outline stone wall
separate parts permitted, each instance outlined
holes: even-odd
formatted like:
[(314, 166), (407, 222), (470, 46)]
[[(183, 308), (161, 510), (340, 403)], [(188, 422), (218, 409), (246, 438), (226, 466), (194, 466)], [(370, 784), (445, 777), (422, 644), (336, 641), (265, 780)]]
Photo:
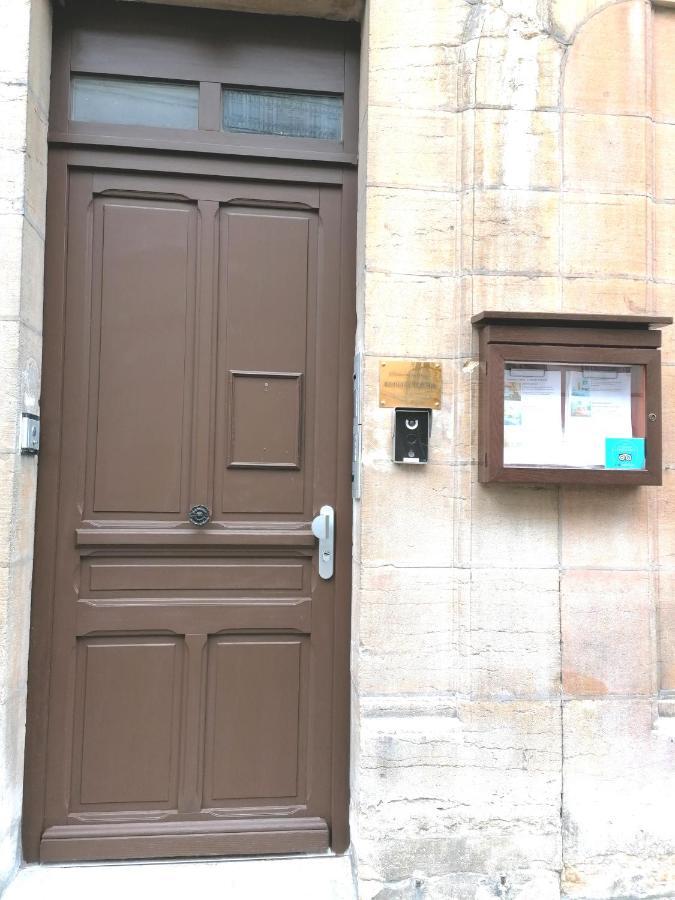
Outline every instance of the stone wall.
[[(673, 336), (666, 335), (664, 394), (666, 474), (663, 489), (571, 488), (480, 485), (476, 483), (476, 344), (468, 318), (484, 309), (672, 314), (674, 308), (675, 10), (638, 0), (610, 3), (595, 0), (371, 1), (367, 26), (367, 116), (363, 122), (361, 219), (365, 243), (360, 284), (365, 387), (363, 496), (359, 518), (353, 656), (355, 727), (353, 824), (362, 898), (587, 898), (675, 896), (675, 820), (669, 810), (675, 791), (675, 718), (670, 717), (675, 653), (672, 568)], [(391, 412), (377, 406), (378, 361), (382, 356), (442, 359), (445, 373), (443, 411), (434, 417), (431, 464), (423, 470), (390, 463)]]
[[(675, 329), (666, 330), (664, 358), (665, 486), (635, 490), (480, 486), (475, 476), (477, 363), (469, 316), (484, 309), (673, 313), (675, 309), (675, 2), (667, 0), (371, 0), (364, 22), (357, 287), (365, 388), (363, 495), (355, 510), (352, 728), (353, 842), (361, 898), (502, 898), (530, 900), (675, 897), (675, 603)], [(48, 0), (1, 0), (0, 75), (0, 565), (0, 891), (18, 864), (26, 668), (36, 460), (19, 456), (17, 442), (27, 363), (40, 360), (40, 345), (50, 27)], [(418, 357), (443, 360), (444, 408), (434, 418), (431, 464), (425, 468), (395, 467), (390, 461), (391, 412), (378, 407), (377, 376), (379, 357)], [(351, 17), (360, 5), (350, 0), (250, 0), (214, 0), (209, 5)]]
[(49, 98), (51, 30), (49, 0), (4, 0), (0, 5), (0, 238), (0, 890), (19, 864), (19, 830), (21, 813), (26, 686), (36, 472), (36, 459), (18, 454), (19, 421), (26, 391), (31, 392), (31, 378), (25, 379), (25, 373), (38, 372), (41, 356), (42, 293), (46, 183), (46, 128)]

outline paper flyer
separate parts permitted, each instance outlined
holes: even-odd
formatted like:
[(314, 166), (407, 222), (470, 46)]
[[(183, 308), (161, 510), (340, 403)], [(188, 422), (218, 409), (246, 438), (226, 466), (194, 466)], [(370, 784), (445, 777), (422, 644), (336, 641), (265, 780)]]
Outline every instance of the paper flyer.
[(545, 367), (507, 367), (505, 369), (504, 392), (504, 465), (533, 465), (545, 466), (560, 465), (562, 460), (562, 435), (561, 372), (549, 370)]
[(632, 438), (631, 374), (630, 370), (585, 367), (580, 369), (568, 369), (566, 373), (564, 441), (565, 466), (606, 467), (606, 438)]

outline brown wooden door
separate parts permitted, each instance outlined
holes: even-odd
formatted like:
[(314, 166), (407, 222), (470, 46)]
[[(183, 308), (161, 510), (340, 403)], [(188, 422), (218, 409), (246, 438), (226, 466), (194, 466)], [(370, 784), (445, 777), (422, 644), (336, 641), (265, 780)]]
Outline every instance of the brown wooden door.
[[(32, 653), (48, 687), (32, 697), (26, 833), (28, 855), (38, 839), (41, 860), (315, 851), (346, 846), (347, 634), (351, 529), (348, 474), (353, 316), (342, 185), (187, 176), (67, 166), (61, 157), (53, 165), (49, 290), (45, 360), (44, 437), (38, 516), (37, 616), (52, 618), (51, 635), (36, 639)], [(336, 508), (337, 571), (332, 580), (320, 580), (311, 521), (324, 503)], [(208, 507), (212, 520), (202, 528), (189, 523), (189, 510), (198, 504)]]

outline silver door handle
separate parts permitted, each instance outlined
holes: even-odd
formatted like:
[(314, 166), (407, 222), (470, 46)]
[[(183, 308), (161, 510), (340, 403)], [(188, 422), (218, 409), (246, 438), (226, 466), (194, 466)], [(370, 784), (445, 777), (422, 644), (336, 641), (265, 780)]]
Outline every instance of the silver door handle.
[(327, 505), (321, 507), (319, 514), (313, 519), (311, 529), (313, 534), (319, 541), (319, 576), (323, 579), (327, 580), (333, 577), (334, 571), (334, 509)]

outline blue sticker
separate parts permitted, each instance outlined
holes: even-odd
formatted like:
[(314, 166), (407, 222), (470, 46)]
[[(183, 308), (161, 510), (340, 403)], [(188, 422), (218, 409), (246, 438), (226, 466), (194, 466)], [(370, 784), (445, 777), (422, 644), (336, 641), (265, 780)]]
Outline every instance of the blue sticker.
[(605, 438), (605, 467), (609, 469), (645, 469), (645, 438)]

